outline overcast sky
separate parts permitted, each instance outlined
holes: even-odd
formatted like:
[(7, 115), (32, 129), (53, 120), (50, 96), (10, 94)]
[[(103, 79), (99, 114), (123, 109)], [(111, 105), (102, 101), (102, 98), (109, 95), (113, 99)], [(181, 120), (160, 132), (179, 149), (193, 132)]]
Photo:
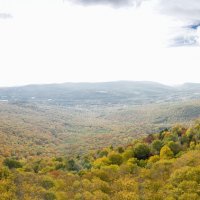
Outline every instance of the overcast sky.
[(167, 84), (179, 84), (185, 82), (200, 82), (199, 74), (200, 70), (200, 0), (8, 0), (0, 0), (0, 86), (6, 86), (21, 85), (33, 83), (72, 82), (89, 82), (123, 80), (144, 80), (155, 81)]

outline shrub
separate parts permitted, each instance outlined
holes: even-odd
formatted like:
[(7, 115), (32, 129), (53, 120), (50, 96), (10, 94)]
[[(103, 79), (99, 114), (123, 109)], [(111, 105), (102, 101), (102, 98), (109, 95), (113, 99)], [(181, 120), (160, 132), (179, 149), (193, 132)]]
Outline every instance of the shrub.
[(110, 163), (116, 165), (114, 164), (118, 165), (122, 164), (123, 160), (121, 155), (117, 153), (113, 152), (111, 152), (108, 157), (110, 161)]
[(4, 161), (4, 165), (8, 167), (10, 169), (17, 168), (21, 168), (22, 166), (22, 165), (19, 161), (12, 159), (6, 158)]
[(140, 143), (136, 144), (136, 145), (134, 149), (134, 154), (137, 159), (147, 159), (149, 157), (150, 151), (149, 147), (145, 144), (143, 143)]

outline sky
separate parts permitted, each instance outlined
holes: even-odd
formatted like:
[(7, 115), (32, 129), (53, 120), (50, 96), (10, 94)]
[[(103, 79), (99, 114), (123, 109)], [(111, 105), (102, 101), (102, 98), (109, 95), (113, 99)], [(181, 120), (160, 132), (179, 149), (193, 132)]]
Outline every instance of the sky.
[(154, 81), (166, 84), (174, 85), (186, 82), (200, 82), (199, 74), (200, 68), (200, 0), (8, 0), (0, 0), (0, 86), (8, 86), (32, 84), (72, 82), (100, 82), (121, 80), (146, 81)]

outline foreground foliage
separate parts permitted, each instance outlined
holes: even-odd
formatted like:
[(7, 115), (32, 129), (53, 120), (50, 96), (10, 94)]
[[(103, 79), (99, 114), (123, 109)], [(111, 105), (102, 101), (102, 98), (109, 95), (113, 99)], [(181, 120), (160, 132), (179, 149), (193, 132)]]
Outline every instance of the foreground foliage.
[(200, 122), (196, 122), (192, 127), (188, 128), (178, 125), (170, 129), (166, 129), (156, 134), (152, 134), (140, 140), (134, 141), (125, 147), (121, 146), (114, 148), (112, 146), (96, 151), (90, 152), (87, 156), (61, 157), (55, 157), (51, 158), (47, 157), (29, 157), (25, 158), (11, 157), (9, 158), (1, 157), (0, 172), (0, 199), (5, 200), (100, 200), (196, 200), (200, 199)]

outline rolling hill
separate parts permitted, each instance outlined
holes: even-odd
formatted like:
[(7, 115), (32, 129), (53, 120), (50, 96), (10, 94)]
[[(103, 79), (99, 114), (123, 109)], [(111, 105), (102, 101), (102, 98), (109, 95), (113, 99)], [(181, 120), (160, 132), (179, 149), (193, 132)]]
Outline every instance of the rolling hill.
[(189, 125), (191, 121), (200, 117), (200, 84), (196, 84), (188, 83), (181, 86), (172, 87), (152, 82), (133, 82), (122, 81), (118, 82), (98, 83), (72, 83), (41, 85), (32, 85), (20, 87), (0, 88), (0, 123), (1, 153), (6, 147), (8, 155), (27, 155), (38, 155), (73, 154), (74, 152), (82, 154), (88, 151), (110, 145), (126, 144), (134, 139), (146, 134), (164, 129), (178, 123), (185, 123)]
[(50, 102), (54, 104), (69, 105), (85, 105), (120, 104), (129, 104), (136, 105), (149, 103), (156, 102), (175, 101), (184, 98), (190, 99), (200, 95), (198, 92), (200, 88), (198, 84), (194, 86), (193, 84), (186, 84), (180, 87), (172, 87), (152, 82), (137, 82), (120, 81), (116, 82), (94, 83), (67, 83), (61, 84), (39, 85), (31, 85), (19, 87), (4, 88), (0, 88), (0, 100), (16, 101), (20, 101), (37, 102), (41, 101)]

